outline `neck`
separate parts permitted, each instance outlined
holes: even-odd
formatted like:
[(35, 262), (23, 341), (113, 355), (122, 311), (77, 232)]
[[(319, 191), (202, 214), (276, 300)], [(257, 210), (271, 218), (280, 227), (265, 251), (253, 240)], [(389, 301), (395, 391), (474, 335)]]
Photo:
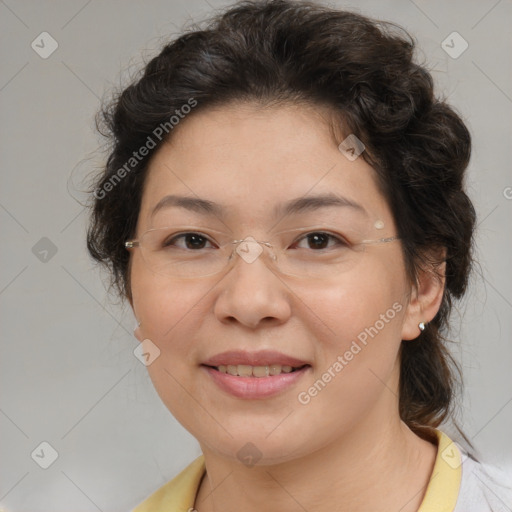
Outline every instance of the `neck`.
[(272, 510), (284, 512), (299, 510), (323, 510), (334, 509), (341, 512), (386, 511), (416, 512), (421, 504), (433, 467), (437, 450), (435, 446), (415, 435), (398, 417), (386, 423), (372, 415), (354, 429), (323, 448), (302, 458), (275, 465), (247, 467), (236, 460), (226, 459), (202, 446), (207, 472), (202, 482), (194, 508), (199, 512), (233, 512), (241, 510), (252, 512), (267, 510), (272, 503)]

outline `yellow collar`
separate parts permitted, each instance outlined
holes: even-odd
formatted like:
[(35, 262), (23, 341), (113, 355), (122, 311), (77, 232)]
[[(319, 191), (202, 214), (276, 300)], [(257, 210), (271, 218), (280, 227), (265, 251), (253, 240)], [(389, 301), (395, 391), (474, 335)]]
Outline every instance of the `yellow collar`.
[[(424, 498), (418, 512), (454, 512), (460, 486), (462, 472), (461, 467), (461, 455), (457, 447), (446, 434), (436, 429), (438, 440), (438, 449), (433, 471), (430, 478)], [(206, 471), (204, 457), (201, 455), (172, 480), (158, 490), (132, 511), (135, 512), (187, 512), (193, 508), (201, 480)]]
[(459, 449), (447, 435), (436, 429), (436, 434), (438, 438), (438, 448), (434, 466), (427, 488), (426, 492), (418, 512), (452, 512), (455, 508), (461, 483), (462, 471), (461, 467), (462, 459)]

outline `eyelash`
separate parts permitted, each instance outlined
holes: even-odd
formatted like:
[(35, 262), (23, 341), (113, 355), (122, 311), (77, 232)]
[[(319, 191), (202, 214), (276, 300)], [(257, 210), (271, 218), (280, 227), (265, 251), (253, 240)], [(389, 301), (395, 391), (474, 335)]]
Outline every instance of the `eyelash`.
[[(312, 231), (300, 236), (300, 237), (292, 243), (290, 247), (296, 245), (302, 241), (313, 235), (318, 235), (327, 236), (329, 240), (334, 240), (336, 243), (336, 245), (347, 246), (349, 245), (347, 241), (344, 238), (325, 231)], [(164, 248), (174, 245), (176, 241), (180, 239), (184, 239), (189, 236), (196, 236), (200, 238), (205, 240), (210, 243), (214, 243), (206, 235), (196, 232), (190, 232), (177, 235), (166, 241), (162, 244)]]

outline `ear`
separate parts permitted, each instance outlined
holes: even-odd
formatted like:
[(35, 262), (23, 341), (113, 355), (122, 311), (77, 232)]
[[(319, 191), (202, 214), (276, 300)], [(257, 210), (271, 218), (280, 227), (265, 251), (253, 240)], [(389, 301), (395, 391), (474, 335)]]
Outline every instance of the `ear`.
[(420, 334), (419, 324), (422, 322), (426, 324), (434, 318), (439, 310), (443, 298), (445, 285), (445, 271), (446, 267), (445, 256), (445, 252), (443, 249), (441, 263), (436, 264), (431, 263), (419, 270), (416, 283), (411, 285), (411, 297), (407, 307), (402, 328), (402, 340), (411, 340), (417, 338)]
[(134, 316), (134, 320), (136, 324), (133, 332), (136, 339), (140, 342), (142, 342), (144, 338), (141, 331), (141, 325), (139, 321), (133, 305), (133, 303), (131, 299), (129, 299), (129, 300), (132, 310)]
[(137, 322), (137, 324), (135, 328), (134, 329), (134, 335), (139, 342), (142, 342), (144, 338), (141, 331), (140, 323)]

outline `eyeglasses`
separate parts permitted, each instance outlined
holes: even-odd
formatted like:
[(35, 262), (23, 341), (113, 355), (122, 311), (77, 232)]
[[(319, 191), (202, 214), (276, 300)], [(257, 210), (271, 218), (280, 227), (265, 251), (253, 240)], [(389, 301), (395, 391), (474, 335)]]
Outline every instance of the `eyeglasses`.
[(251, 264), (265, 254), (266, 263), (282, 274), (307, 279), (323, 279), (339, 273), (349, 271), (359, 264), (368, 252), (367, 247), (390, 243), (400, 238), (396, 236), (371, 240), (365, 239), (357, 240), (357, 236), (351, 236), (352, 241), (339, 233), (339, 228), (330, 228), (323, 224), (320, 226), (312, 226), (287, 230), (272, 234), (267, 241), (259, 241), (250, 236), (240, 240), (233, 240), (231, 235), (216, 230), (180, 225), (149, 229), (139, 239), (127, 240), (124, 245), (127, 249), (140, 248), (143, 261), (152, 272), (165, 276), (180, 278), (194, 278), (210, 276), (231, 268), (235, 263), (237, 253), (244, 262)]

